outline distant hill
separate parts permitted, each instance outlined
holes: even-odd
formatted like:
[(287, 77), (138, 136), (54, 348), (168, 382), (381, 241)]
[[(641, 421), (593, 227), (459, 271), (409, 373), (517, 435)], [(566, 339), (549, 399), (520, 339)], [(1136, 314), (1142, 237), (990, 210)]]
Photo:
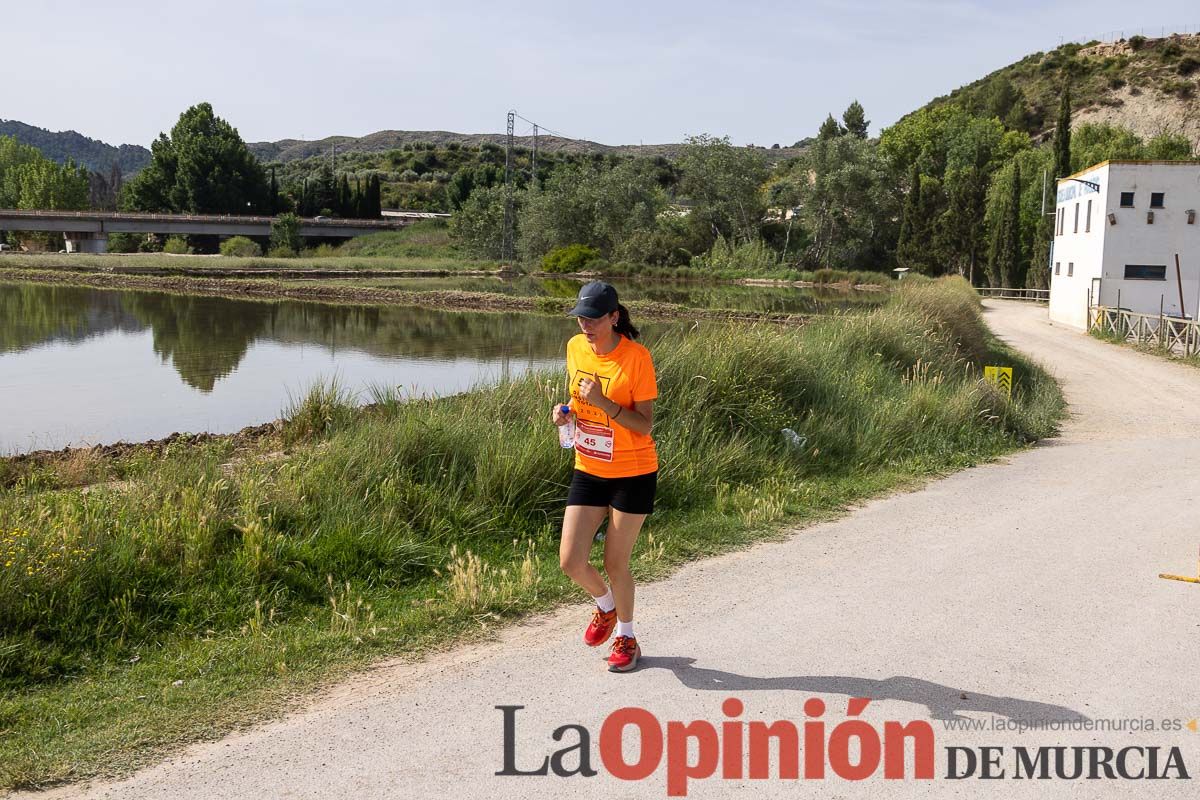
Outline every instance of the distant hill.
[[(477, 148), (486, 143), (504, 146), (506, 137), (502, 134), (466, 134), (443, 131), (408, 131), (386, 130), (359, 137), (333, 136), (313, 141), (287, 139), (274, 142), (259, 142), (247, 144), (249, 148), (261, 161), (285, 163), (328, 154), (334, 147), (340, 153), (376, 153), (401, 149), (404, 145), (431, 144), (442, 150), (449, 144)], [(683, 143), (644, 145), (606, 145), (586, 140), (562, 138), (554, 136), (538, 136), (539, 151), (566, 154), (588, 154), (597, 153), (638, 156), (676, 158), (682, 150)], [(759, 148), (771, 161), (799, 155), (804, 150), (791, 147)], [(514, 137), (514, 145), (532, 149), (533, 137)]]
[(1035, 53), (930, 102), (926, 108), (953, 102), (974, 113), (1000, 116), (1009, 127), (1024, 129), (1036, 138), (1045, 138), (1053, 129), (1062, 86), (1070, 85), (1073, 109), (1073, 124), (1106, 123), (1131, 130), (1146, 140), (1164, 133), (1185, 135), (1193, 144), (1194, 152), (1200, 152), (1200, 34), (1176, 34), (1158, 39), (1138, 37), (1107, 43), (1066, 44), (1052, 51)]
[(123, 144), (118, 147), (85, 136), (73, 130), (54, 132), (13, 120), (0, 120), (0, 135), (15, 137), (19, 142), (36, 147), (49, 159), (62, 163), (70, 158), (92, 170), (107, 175), (115, 162), (126, 177), (140, 170), (150, 162), (151, 154), (147, 148), (136, 145)]
[[(329, 154), (334, 147), (340, 155), (353, 153), (376, 154), (400, 149), (407, 145), (431, 145), (440, 150), (453, 143), (462, 147), (478, 148), (486, 143), (504, 146), (504, 134), (466, 134), (444, 131), (408, 131), (386, 130), (359, 137), (333, 136), (314, 141), (286, 140), (248, 143), (249, 150), (263, 162), (289, 163)], [(39, 148), (48, 158), (62, 163), (71, 158), (95, 171), (107, 173), (115, 161), (127, 178), (149, 164), (151, 153), (145, 146), (123, 144), (118, 147), (85, 136), (75, 131), (54, 132), (14, 120), (0, 120), (0, 135), (14, 136), (19, 142)], [(537, 142), (540, 152), (560, 154), (605, 154), (675, 158), (681, 151), (683, 143), (644, 145), (606, 145), (590, 141), (540, 135)], [(802, 154), (804, 148), (788, 147), (758, 147), (771, 162)], [(516, 137), (515, 145), (526, 148), (533, 147), (533, 137)]]

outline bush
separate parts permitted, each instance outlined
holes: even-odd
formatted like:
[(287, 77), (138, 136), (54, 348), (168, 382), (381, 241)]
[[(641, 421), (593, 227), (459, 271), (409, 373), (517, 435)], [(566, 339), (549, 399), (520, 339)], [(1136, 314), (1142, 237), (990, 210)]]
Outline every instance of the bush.
[(262, 249), (257, 243), (247, 237), (241, 236), (234, 236), (221, 243), (219, 248), (221, 256), (234, 257), (257, 257), (262, 255)]
[(714, 244), (709, 253), (694, 257), (691, 262), (691, 268), (713, 272), (752, 273), (761, 273), (779, 268), (779, 255), (763, 242), (757, 239), (739, 244), (735, 244), (721, 236)]
[(155, 234), (149, 234), (142, 238), (138, 242), (138, 252), (155, 253), (163, 252), (163, 242), (162, 238)]
[(572, 244), (567, 246), (555, 248), (544, 256), (541, 263), (544, 270), (548, 272), (563, 273), (579, 272), (585, 270), (600, 257), (600, 252), (595, 248), (580, 244)]
[[(273, 256), (278, 257), (289, 257), (297, 255), (302, 246), (302, 240), (300, 234), (300, 219), (294, 214), (288, 213), (277, 216), (271, 226), (270, 250)], [(276, 253), (283, 254), (279, 256), (275, 256)]]
[(193, 250), (188, 244), (185, 236), (169, 236), (163, 246), (162, 252), (170, 254), (181, 255), (192, 254)]
[(1171, 41), (1164, 44), (1160, 50), (1160, 57), (1165, 61), (1179, 57), (1183, 53), (1179, 43)]
[(306, 249), (303, 254), (305, 257), (322, 258), (337, 257), (341, 255), (338, 247), (329, 243), (321, 243), (315, 247)]
[(1181, 59), (1177, 66), (1177, 71), (1180, 75), (1189, 76), (1200, 67), (1200, 60), (1190, 55)]
[(1133, 51), (1138, 51), (1146, 44), (1146, 37), (1140, 35), (1136, 35), (1129, 38), (1128, 43)]
[(1189, 81), (1183, 80), (1178, 81), (1174, 80), (1165, 80), (1158, 87), (1163, 94), (1170, 95), (1174, 95), (1182, 99), (1188, 99), (1192, 97), (1194, 93), (1194, 87)]
[(107, 251), (111, 253), (138, 253), (140, 241), (145, 237), (132, 233), (113, 233), (108, 235)]

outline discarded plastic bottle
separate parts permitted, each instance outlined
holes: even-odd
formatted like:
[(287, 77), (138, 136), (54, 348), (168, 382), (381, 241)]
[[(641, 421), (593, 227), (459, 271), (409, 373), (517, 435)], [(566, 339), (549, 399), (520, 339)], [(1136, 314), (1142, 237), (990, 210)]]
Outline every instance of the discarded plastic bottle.
[(567, 416), (567, 422), (559, 427), (560, 446), (565, 449), (569, 449), (573, 448), (575, 437), (576, 426), (575, 421), (571, 414), (570, 406), (564, 404), (560, 406), (561, 412)]
[(801, 449), (805, 447), (807, 442), (807, 437), (799, 434), (791, 428), (782, 428), (781, 432), (787, 444), (794, 449)]

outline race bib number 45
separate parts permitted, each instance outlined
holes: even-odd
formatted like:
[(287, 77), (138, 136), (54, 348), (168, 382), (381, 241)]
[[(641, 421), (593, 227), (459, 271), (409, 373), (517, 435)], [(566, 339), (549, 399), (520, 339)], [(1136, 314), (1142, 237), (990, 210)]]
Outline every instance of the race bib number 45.
[(603, 461), (613, 461), (613, 428), (596, 424), (582, 420), (577, 420), (575, 443), (575, 449), (583, 455)]

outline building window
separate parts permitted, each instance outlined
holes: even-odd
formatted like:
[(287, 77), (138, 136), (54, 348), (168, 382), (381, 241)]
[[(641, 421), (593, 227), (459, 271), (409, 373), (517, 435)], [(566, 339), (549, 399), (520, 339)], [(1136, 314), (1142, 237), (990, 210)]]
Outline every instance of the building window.
[(1055, 266), (1054, 273), (1055, 275), (1059, 275), (1061, 271), (1061, 262), (1055, 262)]
[(1120, 207), (1125, 208), (1130, 208), (1134, 207), (1134, 192), (1121, 192), (1120, 197)]
[(1092, 201), (1090, 198), (1087, 202), (1086, 216), (1085, 221), (1085, 232), (1090, 232), (1090, 223), (1092, 208)]
[(1161, 192), (1153, 192), (1151, 195), (1150, 208), (1164, 208), (1164, 201), (1165, 193)]
[(1068, 265), (1067, 277), (1072, 277), (1073, 275), (1073, 262), (1069, 262)]
[(1077, 234), (1079, 231), (1079, 220), (1080, 204), (1077, 202), (1074, 207), (1074, 228), (1073, 233)]
[(1166, 277), (1166, 265), (1126, 265), (1125, 267), (1124, 278), (1127, 280), (1148, 280), (1165, 281)]
[(1064, 215), (1065, 209), (1059, 208), (1057, 215), (1057, 224), (1056, 235), (1061, 236), (1063, 233), (1063, 224), (1065, 213)]

